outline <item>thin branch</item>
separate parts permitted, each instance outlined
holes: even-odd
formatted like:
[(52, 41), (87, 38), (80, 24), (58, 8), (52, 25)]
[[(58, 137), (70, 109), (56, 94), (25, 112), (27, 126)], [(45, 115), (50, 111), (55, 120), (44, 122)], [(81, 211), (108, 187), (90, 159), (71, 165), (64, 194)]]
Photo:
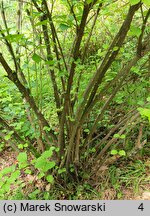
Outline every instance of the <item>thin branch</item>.
[(100, 3), (96, 12), (95, 15), (92, 26), (87, 39), (83, 49), (82, 60), (81, 61), (83, 65), (85, 59), (87, 50), (88, 48), (89, 42), (93, 32), (94, 27), (96, 23), (100, 10), (103, 4), (101, 3)]
[[(46, 119), (45, 119), (43, 115), (39, 110), (34, 100), (34, 99), (31, 94), (30, 89), (26, 88), (20, 81), (16, 72), (12, 71), (12, 69), (11, 69), (6, 61), (3, 56), (1, 52), (0, 55), (0, 61), (2, 65), (6, 72), (9, 79), (10, 80), (16, 85), (19, 91), (22, 95), (23, 99), (24, 97), (28, 103), (35, 113), (38, 119), (41, 122), (42, 126), (42, 127), (46, 127), (50, 128), (49, 124)], [(55, 142), (57, 139), (55, 135), (53, 130), (51, 128), (50, 131), (48, 133), (51, 138), (52, 136), (53, 141)]]

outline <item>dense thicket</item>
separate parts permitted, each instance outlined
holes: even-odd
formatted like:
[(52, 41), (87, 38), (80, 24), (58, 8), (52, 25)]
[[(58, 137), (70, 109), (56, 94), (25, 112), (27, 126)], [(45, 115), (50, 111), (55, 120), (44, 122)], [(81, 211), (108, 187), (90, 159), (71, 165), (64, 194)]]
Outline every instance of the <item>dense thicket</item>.
[(90, 168), (91, 176), (107, 161), (111, 154), (115, 156), (115, 160), (123, 156), (130, 157), (150, 141), (148, 131), (150, 116), (149, 96), (150, 88), (150, 29), (149, 22), (150, 8), (149, 1), (89, 0), (63, 0), (49, 1), (43, 0), (11, 1), (1, 0), (1, 47), (0, 60), (1, 64), (0, 83), (0, 136), (2, 149), (7, 145), (21, 153), (25, 162), (27, 154), (31, 152), (35, 159), (35, 168), (40, 170), (42, 176), (46, 175), (49, 182), (53, 182), (53, 177), (62, 179), (66, 176), (78, 180), (83, 178)]

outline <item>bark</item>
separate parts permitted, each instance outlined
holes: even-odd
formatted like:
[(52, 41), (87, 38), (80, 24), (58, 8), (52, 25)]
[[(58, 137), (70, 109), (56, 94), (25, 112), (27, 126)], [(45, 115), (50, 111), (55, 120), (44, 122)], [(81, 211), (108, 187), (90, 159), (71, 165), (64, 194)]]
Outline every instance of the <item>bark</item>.
[[(80, 46), (83, 36), (86, 23), (87, 18), (90, 10), (90, 6), (89, 5), (85, 3), (84, 6), (81, 22), (77, 32), (77, 36), (74, 47), (72, 55), (73, 60), (72, 61), (70, 69), (69, 77), (67, 83), (67, 87), (65, 96), (64, 101), (63, 110), (61, 118), (60, 126), (59, 139), (59, 146), (61, 150), (62, 153), (63, 151), (64, 146), (65, 148), (64, 137), (64, 130), (66, 118), (66, 114), (70, 115), (68, 114), (70, 113), (66, 113), (71, 109), (70, 106), (70, 93), (73, 82), (74, 75), (76, 66), (76, 63), (75, 63), (79, 56), (79, 50)], [(69, 125), (69, 126), (70, 127), (72, 124)], [(72, 127), (71, 130), (72, 132)]]
[[(74, 141), (77, 129), (80, 123), (80, 120), (84, 111), (86, 112), (86, 110), (90, 104), (91, 104), (99, 86), (102, 81), (103, 78), (108, 69), (111, 65), (115, 59), (124, 41), (131, 24), (133, 17), (135, 13), (139, 8), (141, 4), (142, 3), (137, 3), (139, 4), (130, 7), (126, 18), (121, 27), (118, 33), (114, 39), (102, 63), (98, 68), (93, 78), (88, 85), (86, 90), (85, 91), (83, 96), (83, 100), (79, 106), (76, 113), (75, 122), (72, 132), (72, 135), (69, 141), (69, 144), (67, 150), (66, 167), (71, 161), (71, 153), (75, 144)], [(118, 49), (114, 51), (113, 49), (114, 47), (118, 47)]]

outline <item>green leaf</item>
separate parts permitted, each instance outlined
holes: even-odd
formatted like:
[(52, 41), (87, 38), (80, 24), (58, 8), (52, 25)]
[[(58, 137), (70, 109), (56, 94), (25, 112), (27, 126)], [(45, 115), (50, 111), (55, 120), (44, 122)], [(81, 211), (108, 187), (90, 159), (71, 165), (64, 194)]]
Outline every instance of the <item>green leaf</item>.
[(150, 7), (150, 0), (142, 0), (142, 1), (146, 6)]
[(147, 99), (148, 103), (150, 101), (150, 97), (148, 97)]
[(49, 183), (53, 183), (54, 181), (54, 179), (52, 175), (48, 175), (46, 178), (46, 179)]
[(124, 150), (120, 150), (119, 153), (120, 156), (126, 156), (126, 152)]
[(67, 116), (70, 121), (73, 122), (76, 120), (70, 116)]
[(48, 150), (43, 152), (40, 158), (41, 158), (41, 157), (46, 159), (51, 157), (55, 148), (56, 147), (52, 147)]
[(115, 46), (113, 49), (113, 51), (116, 51), (120, 48), (116, 46)]
[(44, 160), (37, 160), (35, 164), (35, 168), (41, 169), (41, 170), (45, 167), (47, 162)]
[(6, 141), (10, 139), (12, 134), (15, 132), (11, 131), (4, 137)]
[(38, 176), (39, 180), (40, 179), (45, 176), (45, 173), (44, 172), (40, 172)]
[(29, 199), (37, 199), (37, 195), (41, 192), (39, 191), (41, 190), (37, 189), (36, 190), (29, 194), (27, 195), (31, 198)]
[(60, 174), (66, 172), (66, 168), (63, 168), (58, 170), (58, 174)]
[(138, 110), (140, 113), (142, 117), (147, 117), (150, 123), (150, 109), (144, 108), (138, 108)]
[(35, 61), (37, 63), (41, 62), (42, 59), (38, 54), (34, 53), (32, 57), (33, 61)]
[(31, 174), (33, 172), (29, 169), (26, 169), (24, 172), (27, 174)]
[(118, 152), (117, 150), (111, 150), (111, 155), (115, 155), (119, 153)]
[(17, 42), (22, 39), (24, 35), (22, 34), (10, 34), (4, 37), (6, 38), (6, 39), (11, 42)]
[(54, 167), (56, 163), (53, 161), (49, 162), (51, 161), (45, 161), (47, 160), (43, 158), (39, 158), (41, 159), (36, 161), (38, 162), (35, 163), (35, 168), (41, 169), (43, 172), (46, 172)]
[(25, 143), (24, 146), (25, 148), (28, 147), (28, 143)]
[(68, 30), (66, 29), (70, 28), (70, 26), (66, 24), (62, 23), (59, 25), (59, 28), (63, 31)]
[(20, 171), (19, 170), (15, 170), (17, 171), (13, 172), (8, 180), (9, 183), (13, 183), (20, 175)]
[(146, 103), (144, 101), (140, 100), (136, 102), (138, 103), (137, 104), (141, 106), (142, 106)]
[(36, 26), (45, 25), (47, 24), (48, 20), (44, 20), (39, 22), (34, 25), (36, 28)]
[(119, 137), (122, 139), (125, 139), (126, 135), (125, 137), (125, 134), (123, 134)]
[(114, 134), (113, 137), (116, 138), (120, 138), (120, 135), (118, 134)]
[(26, 152), (22, 152), (18, 154), (20, 155), (17, 156), (17, 160), (20, 162), (26, 162), (27, 160), (27, 156)]
[(58, 147), (56, 147), (55, 151), (58, 152), (60, 151), (60, 148)]
[(23, 144), (19, 144), (18, 147), (19, 149), (23, 149), (24, 148)]
[(89, 133), (91, 131), (88, 129), (89, 128), (85, 129), (84, 130), (85, 133)]
[(53, 66), (55, 62), (53, 60), (50, 60), (45, 62), (47, 65)]
[(140, 2), (140, 0), (129, 0), (130, 4), (133, 5), (134, 5)]
[(10, 139), (11, 137), (10, 133), (9, 135), (8, 133), (4, 138), (6, 141)]
[(96, 150), (94, 147), (88, 150), (92, 153), (96, 152)]
[(52, 162), (47, 162), (45, 166), (44, 168), (43, 166), (43, 171), (46, 172), (54, 167), (56, 164), (53, 160)]
[(89, 4), (93, 2), (95, 0), (87, 0), (87, 4)]
[(15, 170), (15, 166), (13, 165), (14, 166), (7, 167), (2, 170), (1, 169), (0, 175), (5, 175), (9, 173), (14, 171)]
[(52, 129), (50, 127), (44, 126), (43, 130), (46, 131), (50, 131)]
[(141, 33), (141, 29), (140, 28), (135, 26), (131, 26), (130, 28), (129, 35), (131, 36), (135, 36), (139, 37)]

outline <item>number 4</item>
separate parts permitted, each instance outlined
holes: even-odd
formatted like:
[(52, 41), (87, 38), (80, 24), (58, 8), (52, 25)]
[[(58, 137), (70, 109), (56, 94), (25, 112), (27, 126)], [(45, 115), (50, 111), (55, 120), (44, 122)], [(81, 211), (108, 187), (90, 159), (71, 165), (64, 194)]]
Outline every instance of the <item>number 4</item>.
[(144, 209), (143, 203), (141, 203), (138, 208), (139, 210), (143, 211)]

